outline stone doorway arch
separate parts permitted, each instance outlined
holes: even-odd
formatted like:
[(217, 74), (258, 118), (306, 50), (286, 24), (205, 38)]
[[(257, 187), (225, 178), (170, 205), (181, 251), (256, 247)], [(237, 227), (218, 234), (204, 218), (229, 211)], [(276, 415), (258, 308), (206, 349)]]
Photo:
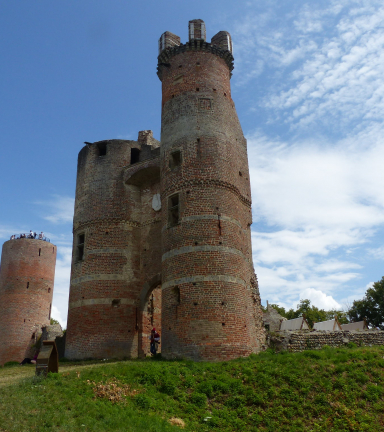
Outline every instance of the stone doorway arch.
[[(138, 350), (138, 357), (144, 357), (150, 353), (150, 343), (149, 338), (151, 330), (154, 326), (161, 336), (161, 303), (162, 299), (161, 284), (161, 273), (158, 273), (145, 283), (141, 291), (139, 300), (140, 304), (139, 308), (140, 312), (139, 317), (139, 327)], [(161, 352), (161, 343), (159, 347), (159, 352)]]

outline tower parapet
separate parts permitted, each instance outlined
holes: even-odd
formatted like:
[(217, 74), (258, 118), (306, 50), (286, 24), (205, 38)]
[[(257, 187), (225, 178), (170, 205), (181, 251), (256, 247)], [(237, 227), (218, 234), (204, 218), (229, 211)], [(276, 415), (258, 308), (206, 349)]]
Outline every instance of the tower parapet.
[(234, 66), (234, 59), (232, 53), (233, 52), (231, 35), (225, 31), (221, 31), (211, 38), (211, 43), (206, 42), (206, 36), (205, 23), (201, 20), (193, 20), (189, 22), (189, 41), (184, 44), (180, 42), (180, 37), (168, 32), (163, 33), (159, 40), (159, 54), (158, 59), (157, 74), (160, 80), (162, 80), (163, 70), (170, 67), (170, 59), (176, 55), (191, 51), (200, 51), (213, 54), (219, 57), (223, 58), (229, 69), (231, 77)]
[(195, 40), (199, 40), (206, 41), (206, 29), (204, 21), (200, 19), (197, 19), (189, 21), (189, 41)]

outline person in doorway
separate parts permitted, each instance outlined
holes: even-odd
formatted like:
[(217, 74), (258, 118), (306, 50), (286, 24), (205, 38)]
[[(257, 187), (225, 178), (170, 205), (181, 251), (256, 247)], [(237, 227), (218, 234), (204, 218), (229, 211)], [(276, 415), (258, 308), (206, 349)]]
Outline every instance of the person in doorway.
[(158, 348), (158, 346), (160, 343), (160, 336), (158, 332), (157, 332), (155, 328), (153, 328), (151, 332), (150, 339), (150, 351), (153, 356), (155, 356), (157, 352)]

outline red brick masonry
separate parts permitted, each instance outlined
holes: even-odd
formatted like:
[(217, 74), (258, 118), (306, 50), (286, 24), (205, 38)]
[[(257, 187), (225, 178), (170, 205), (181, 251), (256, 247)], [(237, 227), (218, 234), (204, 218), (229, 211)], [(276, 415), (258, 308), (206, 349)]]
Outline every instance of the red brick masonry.
[(57, 249), (55, 245), (45, 241), (32, 239), (18, 239), (5, 242), (3, 246), (2, 253), (0, 279), (0, 303), (2, 310), (0, 317), (0, 365), (10, 361), (21, 361), (28, 355), (30, 347), (36, 341), (37, 333), (41, 332), (41, 327), (49, 325), (52, 300)]

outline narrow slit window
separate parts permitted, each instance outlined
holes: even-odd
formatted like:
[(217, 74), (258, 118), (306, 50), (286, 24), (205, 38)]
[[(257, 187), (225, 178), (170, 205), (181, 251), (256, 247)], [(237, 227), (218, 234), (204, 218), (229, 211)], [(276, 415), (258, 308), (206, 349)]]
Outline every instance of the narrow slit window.
[(85, 234), (83, 233), (78, 235), (77, 248), (77, 261), (82, 261), (84, 258), (84, 250), (85, 238)]
[(29, 282), (27, 282), (27, 290), (29, 287)]
[(98, 143), (97, 145), (98, 151), (98, 155), (99, 157), (104, 156), (107, 154), (107, 144), (105, 143)]
[(178, 306), (180, 303), (180, 288), (177, 286), (175, 286), (173, 290), (174, 294), (175, 301)]
[(169, 197), (168, 202), (168, 219), (169, 225), (170, 227), (175, 226), (179, 223), (179, 194), (176, 194)]
[(170, 154), (169, 166), (171, 170), (173, 170), (180, 166), (182, 161), (182, 157), (181, 152), (180, 150), (176, 151), (175, 151)]
[(136, 163), (139, 162), (140, 156), (140, 149), (135, 148), (131, 148), (131, 165)]
[(41, 248), (39, 248), (39, 256), (41, 256)]

